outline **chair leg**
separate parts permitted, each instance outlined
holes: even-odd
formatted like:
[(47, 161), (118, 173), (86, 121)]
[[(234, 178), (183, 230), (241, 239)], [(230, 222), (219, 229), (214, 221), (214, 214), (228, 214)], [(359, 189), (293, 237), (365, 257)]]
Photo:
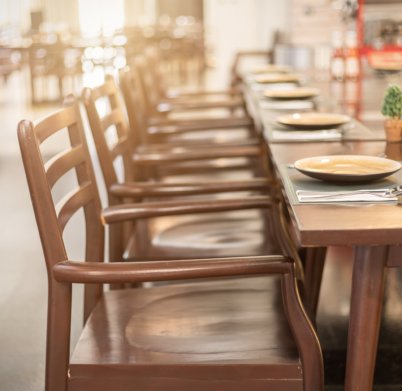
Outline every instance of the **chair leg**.
[(47, 339), (46, 370), (45, 381), (45, 391), (67, 391), (67, 386), (68, 366), (69, 362), (70, 344), (71, 312), (71, 301), (72, 289), (70, 284), (55, 282), (53, 279), (49, 284), (48, 316)]
[(312, 325), (303, 307), (299, 294), (297, 290), (295, 276), (292, 268), (292, 271), (282, 276), (282, 294), (285, 312), (287, 318), (298, 348), (302, 363), (304, 382), (304, 390), (324, 391), (324, 385), (323, 360), (318, 338)]
[[(123, 224), (115, 224), (109, 226), (109, 262), (116, 262), (121, 261), (123, 257), (124, 247), (124, 229)], [(120, 289), (124, 288), (124, 284), (111, 284), (110, 287), (112, 289)]]

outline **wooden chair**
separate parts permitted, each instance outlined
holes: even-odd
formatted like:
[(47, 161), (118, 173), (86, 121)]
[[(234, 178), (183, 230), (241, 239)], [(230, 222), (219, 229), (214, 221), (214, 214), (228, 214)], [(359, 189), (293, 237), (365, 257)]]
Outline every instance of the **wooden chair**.
[[(126, 205), (124, 209), (114, 207), (102, 212), (90, 159), (82, 131), (78, 105), (74, 103), (35, 124), (25, 120), (19, 124), (18, 135), (25, 169), (43, 249), (48, 275), (48, 307), (46, 369), (46, 391), (102, 391), (157, 390), (232, 391), (277, 389), (284, 390), (323, 390), (323, 367), (319, 342), (300, 301), (295, 281), (294, 264), (291, 259), (281, 256), (250, 257), (147, 262), (104, 263), (104, 229), (102, 223), (149, 215), (151, 208)], [(82, 209), (85, 217), (86, 249), (81, 261), (69, 260), (62, 234), (70, 219)], [(70, 355), (70, 328), (72, 308), (72, 284), (85, 284), (85, 326), (72, 355)], [(44, 163), (39, 144), (63, 128), (67, 128), (72, 147)], [(155, 287), (104, 291), (103, 284), (209, 278), (221, 279)], [(70, 169), (76, 174), (78, 185), (61, 200), (62, 206), (53, 203), (51, 188)], [(170, 207), (161, 205), (158, 212), (153, 208), (151, 214), (157, 214), (165, 207), (165, 214)], [(187, 204), (176, 205), (176, 211)]]
[(275, 63), (275, 52), (278, 45), (284, 43), (285, 39), (284, 33), (276, 29), (273, 34), (272, 39), (271, 47), (266, 50), (242, 50), (237, 52), (234, 59), (233, 63), (231, 67), (231, 89), (239, 89), (238, 85), (242, 83), (241, 64), (245, 59), (256, 58), (262, 59), (266, 61), (266, 63), (272, 64)]
[[(153, 68), (147, 61), (145, 56), (137, 58), (135, 62), (140, 77), (141, 83), (145, 98), (148, 115), (151, 118), (158, 118), (179, 119), (183, 117), (183, 110), (185, 113), (185, 118), (189, 117), (194, 120), (203, 118), (220, 119), (227, 118), (231, 119), (240, 118), (249, 118), (246, 107), (241, 95), (235, 96), (229, 99), (224, 100), (210, 99), (210, 101), (204, 99), (204, 101), (187, 98), (186, 102), (170, 100), (160, 96), (160, 90), (157, 85), (158, 81), (151, 69)], [(219, 111), (210, 109), (224, 109)]]
[[(140, 135), (138, 142), (147, 143), (163, 142), (166, 143), (171, 142), (175, 144), (195, 144), (199, 147), (206, 144), (209, 148), (212, 143), (230, 142), (239, 145), (249, 145), (258, 143), (260, 141), (256, 135), (253, 122), (246, 118), (197, 119), (195, 120), (168, 120), (153, 117), (148, 111), (146, 105), (146, 100), (143, 88), (137, 67), (134, 64), (131, 68), (127, 67), (119, 72), (120, 86), (124, 99), (131, 129), (135, 129)], [(191, 138), (187, 135), (192, 134)]]
[(8, 78), (13, 72), (21, 69), (21, 55), (18, 51), (8, 47), (0, 45), (0, 78), (7, 82)]
[(153, 104), (154, 114), (178, 111), (212, 109), (221, 108), (230, 110), (231, 113), (236, 109), (241, 109), (246, 112), (245, 102), (242, 95), (239, 90), (233, 89), (229, 91), (195, 91), (188, 93), (183, 92), (170, 94), (162, 72), (160, 66), (160, 57), (156, 48), (148, 48), (145, 53), (144, 61), (140, 66), (144, 87), (149, 93), (150, 104)]

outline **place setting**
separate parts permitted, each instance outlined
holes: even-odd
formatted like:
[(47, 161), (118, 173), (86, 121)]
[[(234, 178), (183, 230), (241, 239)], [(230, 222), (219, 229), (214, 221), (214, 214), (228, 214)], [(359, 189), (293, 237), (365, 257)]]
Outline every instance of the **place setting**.
[(261, 94), (260, 107), (264, 109), (279, 110), (312, 110), (316, 105), (314, 98), (319, 95), (320, 89), (308, 87), (291, 87), (293, 88), (271, 89), (262, 90)]
[(296, 161), (291, 165), (285, 167), (288, 180), (296, 201), (302, 203), (374, 202), (399, 203), (402, 197), (402, 179), (401, 162), (381, 157), (361, 155), (334, 155), (332, 156), (320, 156), (304, 158)]
[(281, 115), (277, 116), (272, 124), (271, 137), (273, 141), (308, 141), (323, 140), (334, 141), (341, 140), (345, 132), (349, 129), (354, 127), (355, 123), (349, 116), (336, 113), (327, 113), (312, 111), (307, 111)]
[(255, 91), (262, 92), (274, 90), (282, 90), (293, 89), (305, 84), (305, 77), (297, 73), (271, 72), (266, 73), (252, 74), (248, 75), (247, 80), (251, 84), (251, 89)]

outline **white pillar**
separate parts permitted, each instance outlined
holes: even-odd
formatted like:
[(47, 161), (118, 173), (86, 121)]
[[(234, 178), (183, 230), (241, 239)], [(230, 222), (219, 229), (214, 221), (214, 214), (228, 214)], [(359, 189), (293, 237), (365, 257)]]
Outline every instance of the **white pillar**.
[(150, 23), (155, 23), (156, 18), (156, 14), (157, 8), (156, 0), (145, 0), (145, 15), (147, 19)]
[(213, 52), (215, 57), (219, 75), (218, 79), (221, 86), (228, 84), (229, 70), (235, 54), (238, 50), (251, 50), (268, 49), (271, 43), (271, 36), (276, 29), (284, 30), (287, 28), (286, 24), (289, 0), (204, 0), (204, 21), (206, 33), (206, 41), (207, 45)]

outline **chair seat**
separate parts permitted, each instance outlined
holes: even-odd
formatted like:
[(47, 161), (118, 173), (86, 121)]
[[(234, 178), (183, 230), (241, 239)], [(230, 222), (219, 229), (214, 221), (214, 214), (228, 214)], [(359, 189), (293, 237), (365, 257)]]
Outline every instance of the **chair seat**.
[[(131, 258), (135, 255), (140, 258), (171, 258), (175, 259), (193, 257), (222, 257), (256, 255), (279, 254), (282, 250), (278, 244), (269, 220), (269, 215), (262, 211), (248, 210), (244, 211), (223, 212), (212, 214), (162, 217), (151, 219), (136, 230), (137, 240), (130, 240), (126, 257)], [(142, 243), (138, 243), (138, 237), (141, 238)], [(138, 235), (141, 228), (143, 235)]]
[(72, 356), (70, 364), (69, 391), (80, 389), (125, 391), (130, 390), (245, 390), (243, 381), (250, 385), (250, 379), (255, 379), (255, 390), (303, 390), (301, 363), (283, 312), (279, 281), (277, 277), (267, 277), (207, 281), (188, 284), (175, 284), (156, 287), (109, 291), (99, 303), (86, 324)]

